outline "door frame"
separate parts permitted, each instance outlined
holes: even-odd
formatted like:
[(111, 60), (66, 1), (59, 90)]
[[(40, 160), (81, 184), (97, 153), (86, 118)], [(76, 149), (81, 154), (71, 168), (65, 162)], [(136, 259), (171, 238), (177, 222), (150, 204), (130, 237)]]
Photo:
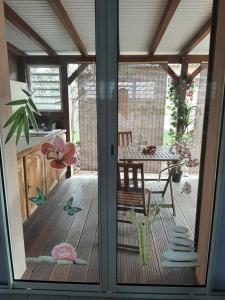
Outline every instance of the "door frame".
[[(100, 174), (100, 178), (99, 191), (101, 195), (99, 199), (100, 203), (99, 213), (103, 214), (100, 222), (100, 274), (101, 284), (97, 286), (85, 284), (44, 283), (32, 282), (14, 282), (10, 278), (11, 270), (6, 279), (9, 283), (12, 282), (12, 288), (11, 293), (18, 293), (62, 295), (75, 295), (107, 297), (116, 297), (149, 298), (150, 294), (154, 294), (154, 298), (166, 298), (176, 294), (173, 298), (191, 297), (190, 299), (198, 298), (198, 295), (205, 295), (207, 292), (206, 288), (196, 287), (186, 287), (146, 286), (116, 285), (116, 245), (117, 233), (116, 212), (116, 176), (117, 154), (117, 93), (118, 31), (118, 0), (112, 0), (108, 1), (102, 0), (96, 0), (96, 24), (97, 84), (98, 114), (100, 114), (98, 125), (98, 141), (98, 154), (101, 158), (99, 166)], [(6, 245), (5, 261), (8, 262), (8, 270), (10, 270), (10, 257), (9, 246), (7, 242), (8, 235), (6, 217), (4, 210), (5, 200), (2, 204), (3, 210), (0, 209), (0, 216), (4, 223), (3, 226), (4, 239), (6, 240)], [(9, 291), (3, 285), (0, 293)], [(2, 180), (0, 184), (2, 199), (3, 193)], [(85, 288), (86, 292), (82, 292)]]

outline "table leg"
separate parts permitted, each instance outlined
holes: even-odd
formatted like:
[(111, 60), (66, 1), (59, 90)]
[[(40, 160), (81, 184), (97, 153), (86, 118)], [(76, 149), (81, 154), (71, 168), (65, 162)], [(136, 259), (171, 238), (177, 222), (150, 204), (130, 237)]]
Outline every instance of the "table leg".
[[(171, 168), (173, 169), (169, 169), (169, 173), (164, 189), (162, 193), (162, 197), (164, 197), (167, 190), (168, 186), (170, 186), (171, 199), (173, 212), (173, 216), (176, 216), (175, 207), (174, 196), (173, 192), (172, 179), (173, 174), (175, 170), (175, 168)], [(169, 167), (169, 162), (167, 162), (167, 166)]]
[[(168, 179), (167, 177), (166, 183), (164, 189), (162, 193), (162, 197), (164, 197), (167, 190), (169, 184), (172, 177), (173, 171), (173, 169), (169, 169), (168, 170), (169, 174), (168, 175)], [(167, 162), (167, 167), (169, 168), (169, 162)]]
[[(172, 181), (172, 177), (171, 175), (170, 180), (169, 182), (170, 186), (171, 199), (172, 203), (173, 214), (174, 218), (176, 215), (175, 206), (174, 197), (173, 190)], [(174, 171), (174, 169), (172, 172), (173, 175)]]

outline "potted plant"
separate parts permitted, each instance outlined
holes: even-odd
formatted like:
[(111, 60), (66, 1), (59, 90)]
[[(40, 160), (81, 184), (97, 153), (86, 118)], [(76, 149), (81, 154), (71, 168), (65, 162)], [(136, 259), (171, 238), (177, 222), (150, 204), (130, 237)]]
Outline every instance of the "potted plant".
[(176, 167), (176, 171), (173, 174), (172, 181), (175, 182), (180, 182), (182, 174), (183, 174), (182, 169), (183, 166), (189, 167), (189, 168), (198, 166), (199, 164), (198, 160), (196, 159), (192, 159), (192, 155), (190, 149), (189, 143), (186, 141), (177, 141), (172, 144), (170, 149), (172, 153), (176, 154), (179, 158), (179, 162)]

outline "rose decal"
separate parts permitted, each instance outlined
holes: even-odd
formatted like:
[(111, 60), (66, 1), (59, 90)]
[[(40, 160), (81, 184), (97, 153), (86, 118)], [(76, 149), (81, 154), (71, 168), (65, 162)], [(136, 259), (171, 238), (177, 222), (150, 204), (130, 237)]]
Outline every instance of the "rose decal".
[(57, 260), (66, 260), (75, 261), (77, 258), (77, 254), (75, 248), (71, 245), (67, 243), (62, 243), (55, 246), (52, 251), (52, 257), (56, 259)]

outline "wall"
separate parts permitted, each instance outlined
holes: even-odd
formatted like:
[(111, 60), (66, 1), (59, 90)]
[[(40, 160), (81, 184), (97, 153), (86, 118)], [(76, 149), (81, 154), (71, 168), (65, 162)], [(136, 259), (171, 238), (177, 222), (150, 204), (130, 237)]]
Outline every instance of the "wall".
[(5, 105), (11, 98), (10, 92), (9, 69), (8, 65), (7, 48), (5, 38), (5, 22), (3, 5), (3, 1), (0, 0), (0, 64), (1, 68), (0, 77), (0, 115), (1, 137), (1, 153), (3, 160), (1, 168), (4, 172), (5, 186), (5, 190), (8, 214), (10, 236), (11, 242), (11, 247), (15, 274), (16, 278), (21, 277), (26, 268), (25, 261), (25, 255), (23, 239), (22, 219), (20, 214), (19, 189), (18, 179), (16, 170), (17, 168), (16, 153), (15, 140), (13, 139), (6, 144), (4, 144), (8, 130), (3, 126), (13, 110), (9, 106)]

